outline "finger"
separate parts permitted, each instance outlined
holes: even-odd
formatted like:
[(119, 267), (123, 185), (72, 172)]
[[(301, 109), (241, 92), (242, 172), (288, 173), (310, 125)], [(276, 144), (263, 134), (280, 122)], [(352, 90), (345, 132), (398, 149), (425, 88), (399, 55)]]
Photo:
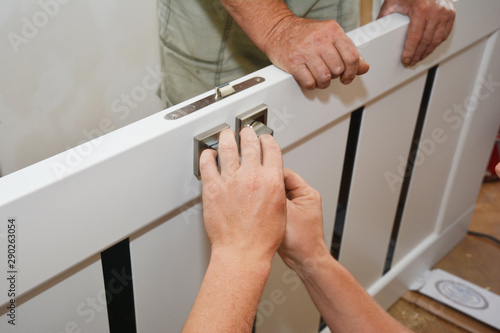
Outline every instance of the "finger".
[(412, 59), (414, 59), (415, 53), (420, 42), (425, 29), (425, 17), (420, 16), (412, 18), (410, 21), (404, 48), (402, 55), (402, 62), (405, 66), (409, 66), (412, 62)]
[(290, 200), (294, 200), (295, 198), (307, 196), (310, 194), (312, 188), (310, 186), (303, 178), (293, 171), (289, 169), (284, 169), (284, 174), (285, 188), (287, 192), (287, 198)]
[(446, 16), (445, 31), (443, 40), (447, 40), (452, 30), (456, 16), (456, 9), (454, 4), (452, 0), (447, 1), (446, 12)]
[(446, 24), (444, 23), (440, 23), (436, 28), (433, 39), (429, 46), (427, 48), (422, 56), (422, 59), (424, 59), (434, 51), (446, 38), (445, 34)]
[(256, 166), (261, 164), (261, 153), (260, 142), (254, 129), (250, 127), (244, 127), (240, 133), (241, 157), (241, 166)]
[(381, 8), (380, 9), (377, 19), (379, 19), (393, 13), (395, 9), (391, 8), (390, 9), (389, 2), (385, 0)]
[(316, 88), (323, 89), (327, 88), (330, 84), (332, 77), (331, 71), (324, 62), (322, 58), (318, 57), (314, 57), (308, 61), (307, 65), (316, 82)]
[(219, 158), (221, 169), (221, 174), (226, 173), (232, 174), (238, 170), (239, 166), (239, 161), (238, 150), (235, 138), (235, 133), (230, 129), (225, 129), (220, 133), (218, 150), (219, 152)]
[(351, 40), (347, 37), (347, 39), (343, 39), (336, 42), (335, 46), (341, 57), (342, 61), (344, 65), (344, 71), (340, 77), (340, 81), (344, 84), (348, 84), (352, 82), (358, 72), (359, 66), (359, 53), (357, 49)]
[(415, 52), (415, 54), (410, 65), (411, 66), (415, 65), (418, 62), (422, 60), (424, 55), (426, 51), (432, 44), (438, 42), (434, 39), (440, 37), (436, 37), (436, 30), (437, 20), (427, 20), (425, 28), (418, 46)]
[(261, 144), (262, 154), (262, 165), (266, 167), (270, 167), (279, 169), (283, 169), (283, 165), (281, 148), (276, 141), (272, 136), (268, 134), (263, 134), (259, 138)]
[(345, 69), (344, 64), (340, 55), (336, 48), (332, 44), (330, 48), (321, 53), (322, 60), (328, 68), (331, 74), (331, 78), (334, 79), (338, 77), (343, 73)]
[(217, 151), (210, 149), (206, 149), (201, 152), (199, 164), (200, 167), (200, 171), (202, 182), (212, 181), (214, 179), (219, 176), (219, 174), (216, 160), (217, 156)]
[(304, 64), (300, 64), (302, 65), (296, 66), (297, 67), (291, 69), (290, 72), (298, 83), (299, 83), (299, 85), (309, 90), (312, 90), (316, 88), (316, 81), (314, 77), (307, 66)]
[(368, 72), (370, 66), (360, 54), (360, 62), (357, 75), (362, 75)]
[(445, 33), (444, 40), (448, 39), (449, 36), (452, 30), (454, 23), (455, 17), (455, 13), (454, 11), (451, 15), (451, 18), (446, 22)]

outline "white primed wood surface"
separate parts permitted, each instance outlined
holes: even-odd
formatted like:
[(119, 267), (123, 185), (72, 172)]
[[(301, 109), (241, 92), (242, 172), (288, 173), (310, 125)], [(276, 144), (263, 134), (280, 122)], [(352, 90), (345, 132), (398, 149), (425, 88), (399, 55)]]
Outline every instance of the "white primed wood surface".
[(80, 270), (75, 271), (69, 275), (67, 274), (55, 284), (46, 288), (40, 293), (34, 293), (19, 305), (14, 326), (8, 323), (10, 319), (5, 313), (0, 318), (0, 331), (5, 333), (12, 332), (70, 332), (93, 333), (98, 332), (109, 333), (105, 293), (100, 256), (95, 256), (86, 262), (86, 266)]
[(404, 294), (419, 275), (428, 270), (445, 255), (464, 237), (473, 213), (473, 209), (469, 209), (456, 221), (452, 227), (439, 234), (433, 233), (409, 252), (407, 256), (401, 261), (391, 267), (391, 270), (382, 277), (367, 290), (383, 308), (389, 308), (400, 296)]
[[(416, 78), (377, 100), (367, 104), (364, 111), (361, 126), (346, 215), (339, 260), (356, 278), (366, 289), (382, 275), (399, 198), (402, 182), (393, 183), (388, 181), (387, 172), (394, 172), (394, 162), (398, 160), (398, 156), (407, 156), (412, 139), (424, 87), (426, 76), (420, 74)], [(397, 99), (393, 98), (397, 94)]]
[[(491, 142), (495, 141), (500, 122), (500, 65), (498, 61), (500, 54), (500, 43), (499, 30), (487, 39), (488, 40), (480, 68), (475, 81), (474, 89), (467, 97), (473, 100), (470, 104), (464, 123), (464, 129), (458, 144), (460, 148), (455, 156), (449, 190), (445, 195), (446, 203), (444, 215), (439, 221), (438, 232), (446, 229), (462, 214), (464, 210), (475, 205), (475, 199), (480, 188), (484, 166), (488, 163), (492, 148)], [(459, 192), (463, 195), (455, 195)]]
[[(394, 265), (407, 255), (413, 248), (434, 231), (440, 208), (442, 207), (442, 197), (448, 182), (448, 175), (452, 167), (453, 158), (459, 137), (463, 127), (461, 115), (454, 111), (458, 107), (462, 109), (465, 97), (470, 95), (474, 86), (474, 78), (479, 68), (485, 44), (484, 40), (439, 65), (421, 138), (420, 156), (416, 161), (411, 182), (393, 261)], [(461, 73), (465, 79), (461, 80), (457, 79), (457, 73)], [(394, 160), (394, 168), (398, 167), (398, 161)], [(472, 200), (469, 204), (473, 204)]]
[(203, 225), (201, 203), (197, 203), (193, 206), (187, 206), (175, 212), (175, 216), (157, 221), (152, 229), (143, 234), (134, 235), (131, 239), (130, 246), (133, 276), (135, 308), (138, 332), (162, 332), (167, 326), (171, 332), (180, 332), (193, 304), (207, 267), (210, 253), (210, 244), (206, 236)]
[[(124, 238), (131, 237), (132, 264), (137, 272), (136, 304), (139, 326), (146, 331), (161, 327), (164, 321), (147, 324), (146, 320), (161, 320), (158, 312), (146, 313), (152, 307), (147, 302), (147, 295), (184, 295), (174, 287), (179, 281), (172, 281), (163, 289), (155, 289), (166, 279), (185, 279), (192, 273), (191, 287), (199, 284), (207, 260), (208, 252), (199, 217), (193, 217), (193, 222), (186, 224), (182, 213), (191, 214), (196, 206), (186, 209), (200, 194), (200, 184), (192, 173), (192, 137), (225, 122), (234, 127), (234, 117), (261, 103), (267, 104), (270, 109), (269, 123), (276, 133), (275, 137), (286, 153), (285, 158), (316, 186), (322, 189), (329, 204), (326, 210), (329, 220), (324, 222), (331, 237), (343, 153), (341, 148), (345, 141), (346, 117), (360, 106), (367, 105), (367, 116), (372, 106), (373, 125), (378, 120), (375, 113), (389, 110), (377, 111), (376, 105), (386, 98), (383, 94), (419, 83), (429, 67), (446, 60), (500, 28), (498, 17), (500, 2), (492, 0), (472, 1), (463, 0), (457, 3), (459, 13), (452, 36), (428, 59), (412, 69), (403, 68), (399, 61), (408, 19), (398, 14), (349, 33), (372, 66), (370, 72), (349, 86), (343, 86), (337, 81), (328, 89), (321, 91), (302, 91), (290, 76), (271, 66), (251, 75), (265, 77), (265, 82), (246, 91), (229, 97), (194, 114), (175, 121), (164, 121), (163, 116), (172, 109), (158, 113), (71, 150), (59, 154), (0, 179), (0, 222), (16, 216), (21, 226), (17, 235), (23, 245), (19, 247), (19, 256), (22, 260), (22, 276), (17, 289), (22, 296), (31, 291), (50, 292), (42, 286), (72, 267), (81, 272), (75, 274), (76, 280), (84, 285), (88, 297), (92, 295), (92, 283), (85, 283), (88, 265), (85, 261)], [(475, 191), (478, 185), (467, 188), (475, 181), (463, 180), (457, 184), (459, 192), (451, 191), (450, 182), (457, 180), (450, 177), (445, 185), (449, 207), (468, 205), (455, 217), (456, 209), (440, 207), (441, 212), (450, 211), (450, 223), (447, 229), (438, 228), (414, 247), (386, 275), (374, 280), (370, 269), (364, 284), (385, 307), (395, 300), (415, 277), (443, 255), (463, 236), (469, 220), (475, 195), (469, 194), (466, 199), (455, 198), (462, 191)], [(498, 104), (495, 96), (482, 105), (487, 111), (475, 114), (456, 147), (464, 148), (464, 153), (453, 153), (462, 164), (452, 175), (466, 177), (470, 157), (476, 158), (470, 167), (477, 174), (486, 149), (474, 152), (474, 139), (484, 143), (499, 121), (497, 114), (491, 114), (490, 107)], [(262, 324), (272, 327), (288, 316), (299, 316), (296, 312), (285, 314), (284, 309), (293, 310), (299, 302), (276, 307), (274, 318)], [(179, 327), (197, 291), (190, 289), (178, 312), (172, 311), (170, 315), (178, 317), (174, 327)], [(491, 55), (484, 57), (480, 68), (498, 73), (498, 65), (490, 64), (498, 55), (497, 45), (490, 43), (486, 48)], [(157, 277), (151, 276), (157, 267), (156, 258), (176, 244), (179, 252), (166, 254), (162, 260), (168, 267), (181, 265), (176, 272), (159, 269)], [(362, 233), (364, 225), (360, 222), (358, 230), (348, 231), (342, 245), (347, 249), (360, 240), (348, 234)], [(69, 171), (62, 175), (55, 166), (67, 166), (73, 155), (88, 152), (78, 162), (68, 166)], [(323, 160), (321, 168), (331, 169), (326, 182), (312, 161)], [(392, 141), (389, 145), (392, 155), (404, 149)], [(331, 136), (337, 140), (334, 145), (317, 141)], [(172, 244), (161, 244), (164, 234), (175, 239)], [(317, 316), (308, 304), (304, 312), (310, 315), (307, 320)], [(344, 263), (355, 267), (362, 257), (354, 258)], [(305, 294), (289, 293), (290, 299), (304, 299)], [(94, 281), (102, 280), (102, 272), (92, 271)], [(380, 230), (389, 229), (387, 219), (383, 216)], [(7, 296), (3, 292), (0, 296), (0, 305), (8, 302)], [(283, 268), (276, 265), (274, 273), (279, 278)], [(0, 271), (6, 271), (5, 261), (0, 259)], [(385, 164), (377, 160), (379, 171), (384, 171)], [(178, 261), (180, 256), (193, 256), (191, 260)], [(0, 234), (6, 235), (5, 224), (1, 223)], [(5, 290), (6, 281), (0, 280), (0, 290)], [(274, 277), (265, 291), (273, 290)], [(302, 160), (294, 154), (313, 156)], [(408, 97), (407, 101), (422, 95), (420, 88), (416, 96)], [(318, 157), (330, 148), (329, 156)], [(488, 127), (483, 133), (476, 125)], [(364, 273), (359, 271), (356, 275), (363, 280)], [(374, 142), (382, 142), (382, 136), (377, 136)], [(64, 300), (65, 293), (58, 293), (59, 298)], [(353, 193), (361, 193), (359, 188), (353, 188)], [(388, 246), (376, 243), (378, 249)]]

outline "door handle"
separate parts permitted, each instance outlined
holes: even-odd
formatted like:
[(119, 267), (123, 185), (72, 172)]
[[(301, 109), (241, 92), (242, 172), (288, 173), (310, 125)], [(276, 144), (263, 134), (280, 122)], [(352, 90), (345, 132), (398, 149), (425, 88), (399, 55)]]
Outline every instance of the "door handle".
[[(194, 137), (193, 171), (195, 176), (200, 179), (201, 175), (200, 173), (199, 162), (202, 151), (206, 149), (213, 149), (218, 151), (219, 138), (220, 132), (226, 129), (231, 127), (225, 123), (202, 133)], [(218, 164), (218, 157), (217, 162)]]
[(273, 130), (267, 126), (268, 112), (268, 108), (266, 104), (262, 104), (244, 113), (237, 116), (236, 121), (235, 127), (237, 135), (237, 142), (239, 147), (239, 134), (242, 128), (246, 126), (254, 129), (258, 136), (265, 134), (273, 135)]
[[(251, 127), (254, 129), (258, 136), (265, 134), (273, 135), (273, 130), (267, 126), (268, 112), (268, 108), (266, 104), (262, 104), (236, 117), (236, 139), (239, 149), (240, 147), (240, 142), (239, 133), (244, 126)], [(226, 123), (225, 123), (199, 134), (194, 137), (193, 164), (193, 174), (199, 179), (201, 178), (199, 161), (202, 151), (206, 149), (213, 149), (218, 151), (219, 139), (220, 132), (231, 127)], [(217, 163), (219, 163), (218, 158), (217, 159)]]

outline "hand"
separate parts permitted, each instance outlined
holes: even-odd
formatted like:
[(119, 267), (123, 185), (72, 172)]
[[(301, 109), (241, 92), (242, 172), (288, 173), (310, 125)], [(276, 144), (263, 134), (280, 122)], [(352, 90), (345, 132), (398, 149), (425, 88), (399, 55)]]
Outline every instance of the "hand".
[(228, 129), (221, 132), (219, 139), (219, 157), (221, 168), (220, 174), (216, 162), (217, 153), (213, 150), (208, 149), (202, 152), (200, 160), (204, 222), (206, 231), (212, 245), (212, 250), (207, 270), (193, 307), (182, 332), (251, 332), (259, 302), (271, 269), (271, 262), (284, 234), (286, 225), (286, 198), (283, 177), (282, 154), (279, 146), (270, 135), (262, 135), (259, 139), (252, 128), (245, 128), (240, 132), (241, 152), (241, 165), (239, 161), (238, 149), (233, 131)]
[(455, 7), (452, 0), (385, 0), (379, 14), (379, 18), (397, 12), (409, 16), (410, 20), (404, 50), (402, 54), (402, 63), (406, 66), (413, 66), (433, 52), (435, 48), (447, 39), (452, 29), (455, 17)]
[(219, 173), (216, 163), (217, 152), (208, 149), (203, 151), (200, 158), (200, 168), (202, 183), (203, 210), (205, 227), (208, 236), (212, 245), (212, 253), (217, 250), (244, 258), (264, 259), (271, 261), (284, 235), (286, 223), (286, 199), (283, 178), (282, 154), (279, 146), (271, 135), (263, 135), (258, 138), (254, 130), (246, 127), (240, 132), (241, 152), (241, 165), (239, 161), (237, 144), (232, 130), (225, 130), (220, 134), (219, 143), (219, 156), (221, 168)]
[(323, 238), (323, 231), (321, 201), (320, 194), (295, 173), (289, 170), (284, 170), (285, 186), (289, 200), (287, 202), (287, 223), (285, 236), (279, 250), (279, 254), (287, 265), (296, 272), (301, 279), (318, 310), (332, 332), (411, 332), (396, 321), (375, 302), (349, 272), (331, 256)]
[(495, 168), (496, 174), (497, 172), (498, 177), (500, 177), (500, 163), (498, 163)]
[(285, 236), (278, 252), (286, 265), (296, 271), (301, 271), (302, 266), (307, 266), (307, 261), (317, 259), (322, 256), (331, 257), (328, 249), (324, 241), (322, 208), (321, 205), (321, 197), (319, 192), (306, 183), (300, 176), (291, 170), (285, 169), (284, 173), (285, 181), (285, 186), (287, 193), (287, 223)]
[(369, 66), (360, 55), (356, 47), (337, 22), (332, 20), (326, 21), (318, 21), (289, 15), (278, 22), (269, 34), (263, 47), (264, 51), (274, 65), (293, 75), (299, 84), (307, 89), (326, 88), (330, 85), (330, 81), (338, 77), (343, 84), (350, 84), (356, 75), (362, 75), (368, 71)]

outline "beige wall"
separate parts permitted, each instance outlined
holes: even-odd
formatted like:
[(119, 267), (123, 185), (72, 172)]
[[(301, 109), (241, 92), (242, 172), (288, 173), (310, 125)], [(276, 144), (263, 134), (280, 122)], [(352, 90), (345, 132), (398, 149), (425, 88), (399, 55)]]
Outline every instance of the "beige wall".
[(0, 7), (0, 175), (4, 175), (65, 150), (98, 135), (123, 126), (143, 117), (161, 110), (162, 106), (155, 94), (158, 84), (159, 50), (155, 0), (140, 1), (126, 0), (42, 0), (36, 1), (2, 0)]

